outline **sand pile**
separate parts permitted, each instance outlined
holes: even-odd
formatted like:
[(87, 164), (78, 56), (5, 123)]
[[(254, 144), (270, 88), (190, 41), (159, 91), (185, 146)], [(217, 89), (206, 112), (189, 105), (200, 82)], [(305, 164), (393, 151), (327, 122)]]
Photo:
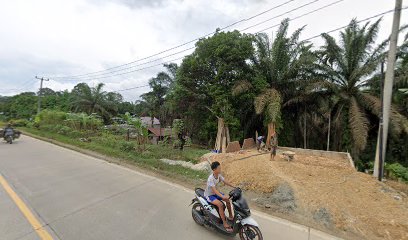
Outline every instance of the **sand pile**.
[(408, 200), (406, 194), (377, 181), (369, 175), (355, 171), (347, 160), (335, 157), (331, 158), (296, 154), (294, 161), (288, 162), (279, 153), (275, 161), (269, 161), (269, 154), (259, 154), (255, 149), (238, 153), (219, 154), (210, 156), (211, 160), (216, 160), (222, 163), (224, 174), (231, 182), (248, 190), (253, 190), (259, 193), (259, 197), (255, 198), (255, 202), (276, 212), (287, 215), (290, 220), (294, 216), (298, 219), (305, 219), (301, 223), (339, 234), (339, 236), (351, 239), (408, 239)]

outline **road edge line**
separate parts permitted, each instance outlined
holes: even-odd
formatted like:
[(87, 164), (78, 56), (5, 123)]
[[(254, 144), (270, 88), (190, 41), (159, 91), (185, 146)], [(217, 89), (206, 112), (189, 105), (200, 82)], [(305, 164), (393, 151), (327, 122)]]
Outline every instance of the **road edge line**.
[(4, 175), (0, 174), (0, 183), (11, 198), (20, 210), (21, 212), (37, 234), (42, 240), (53, 240), (53, 238), (38, 220), (24, 202), (16, 193), (11, 187), (3, 176)]

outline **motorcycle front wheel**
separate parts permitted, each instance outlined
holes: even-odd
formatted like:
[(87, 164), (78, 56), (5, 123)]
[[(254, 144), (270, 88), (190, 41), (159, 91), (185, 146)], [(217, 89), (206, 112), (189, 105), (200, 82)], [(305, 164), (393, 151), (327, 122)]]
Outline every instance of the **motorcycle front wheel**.
[(263, 240), (263, 237), (261, 232), (259, 228), (255, 226), (249, 225), (245, 225), (240, 229), (239, 234), (241, 240)]

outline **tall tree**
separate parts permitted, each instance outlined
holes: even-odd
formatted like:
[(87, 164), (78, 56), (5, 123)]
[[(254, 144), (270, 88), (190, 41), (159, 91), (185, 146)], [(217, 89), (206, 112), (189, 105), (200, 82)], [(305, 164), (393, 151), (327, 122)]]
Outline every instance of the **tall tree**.
[[(239, 102), (235, 101), (231, 93), (232, 88), (237, 81), (251, 77), (250, 71), (250, 67), (248, 63), (253, 54), (252, 36), (235, 31), (231, 32), (218, 32), (211, 37), (203, 39), (197, 42), (195, 51), (184, 59), (178, 71), (175, 89), (175, 101), (177, 102), (179, 111), (183, 113), (188, 131), (201, 136), (198, 138), (207, 139), (213, 138), (216, 127), (216, 116), (223, 118), (229, 126), (238, 129), (239, 123), (239, 119), (235, 110), (241, 107)], [(239, 133), (235, 131), (231, 131), (233, 135)]]
[[(337, 96), (338, 100), (333, 108), (337, 120), (334, 125), (337, 129), (337, 138), (344, 140), (338, 143), (337, 149), (342, 150), (350, 149), (355, 157), (366, 146), (370, 122), (367, 116), (368, 112), (376, 116), (380, 116), (380, 109), (381, 103), (379, 98), (363, 88), (368, 84), (370, 78), (376, 71), (380, 63), (384, 58), (384, 50), (388, 42), (387, 40), (377, 45), (376, 41), (379, 28), (380, 19), (372, 24), (369, 23), (359, 26), (356, 20), (352, 20), (346, 29), (340, 33), (340, 41), (338, 42), (331, 36), (327, 34), (322, 35), (325, 42), (320, 51), (321, 61), (319, 68), (321, 75), (324, 79), (318, 89), (322, 91), (329, 92), (333, 95)], [(406, 119), (394, 109), (392, 113), (391, 123), (394, 131), (399, 132), (402, 130), (408, 131), (408, 127), (406, 123)], [(350, 141), (350, 136), (353, 141)]]
[(299, 97), (300, 90), (310, 77), (313, 70), (315, 58), (311, 50), (312, 45), (304, 41), (298, 41), (303, 28), (297, 29), (290, 37), (288, 34), (289, 20), (285, 19), (281, 24), (279, 29), (276, 34), (276, 37), (272, 42), (267, 35), (262, 33), (255, 36), (255, 54), (252, 60), (255, 71), (255, 77), (251, 80), (242, 80), (237, 83), (234, 88), (234, 94), (238, 95), (244, 92), (251, 91), (255, 92), (254, 105), (257, 114), (262, 114), (265, 123), (268, 127), (268, 136), (267, 143), (269, 143), (270, 137), (281, 125), (282, 104), (288, 106), (287, 102)]
[(72, 91), (72, 98), (73, 96), (72, 106), (75, 111), (80, 111), (85, 112), (89, 114), (96, 113), (103, 117), (105, 122), (109, 121), (111, 115), (117, 113), (117, 105), (122, 98), (119, 94), (113, 93), (109, 93), (103, 90), (104, 84), (100, 83), (95, 87), (90, 87), (85, 83), (81, 83), (76, 85)]

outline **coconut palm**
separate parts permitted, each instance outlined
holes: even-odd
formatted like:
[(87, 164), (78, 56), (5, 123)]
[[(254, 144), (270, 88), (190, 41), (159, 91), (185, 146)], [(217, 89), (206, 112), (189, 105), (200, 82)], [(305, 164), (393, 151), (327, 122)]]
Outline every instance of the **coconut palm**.
[(275, 130), (280, 127), (282, 106), (287, 106), (286, 102), (296, 97), (298, 91), (307, 81), (312, 70), (315, 57), (311, 51), (311, 44), (304, 41), (298, 41), (303, 28), (297, 29), (292, 35), (288, 37), (288, 19), (285, 19), (281, 24), (276, 34), (276, 37), (272, 42), (267, 35), (262, 33), (255, 35), (255, 55), (252, 60), (255, 73), (255, 77), (251, 82), (246, 80), (239, 81), (235, 86), (232, 93), (236, 95), (251, 90), (255, 92), (254, 106), (257, 114), (262, 114), (264, 119), (268, 126), (268, 134), (267, 143), (268, 145), (270, 136), (274, 134)]
[[(319, 52), (321, 59), (321, 63), (318, 67), (323, 81), (316, 85), (314, 91), (320, 92), (324, 92), (330, 95), (335, 95), (338, 99), (332, 107), (333, 113), (336, 117), (333, 123), (337, 130), (338, 139), (343, 135), (344, 139), (351, 137), (346, 133), (350, 132), (352, 139), (348, 146), (353, 145), (353, 153), (356, 154), (365, 148), (367, 141), (369, 126), (370, 123), (367, 117), (367, 112), (369, 112), (379, 117), (381, 103), (379, 98), (365, 89), (371, 76), (376, 72), (381, 61), (383, 61), (385, 56), (384, 51), (388, 43), (387, 40), (377, 45), (376, 43), (377, 35), (381, 19), (371, 24), (369, 23), (359, 26), (356, 20), (352, 20), (346, 29), (340, 33), (340, 41), (337, 42), (333, 37), (327, 34), (322, 35), (325, 43)], [(404, 130), (408, 131), (408, 127), (405, 118), (393, 109), (391, 122), (394, 130), (397, 132)]]
[(106, 122), (112, 114), (117, 112), (117, 105), (113, 98), (118, 98), (117, 94), (113, 94), (103, 91), (104, 84), (100, 83), (95, 87), (90, 87), (85, 83), (81, 83), (76, 85), (72, 91), (73, 99), (72, 105), (74, 110), (78, 112), (85, 112), (89, 114), (96, 113), (102, 116)]

